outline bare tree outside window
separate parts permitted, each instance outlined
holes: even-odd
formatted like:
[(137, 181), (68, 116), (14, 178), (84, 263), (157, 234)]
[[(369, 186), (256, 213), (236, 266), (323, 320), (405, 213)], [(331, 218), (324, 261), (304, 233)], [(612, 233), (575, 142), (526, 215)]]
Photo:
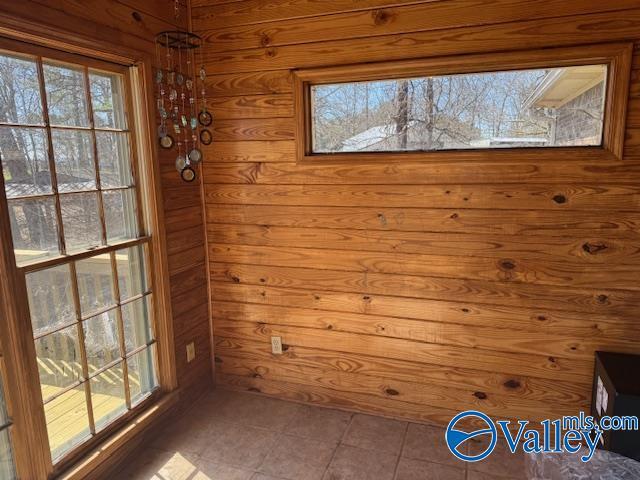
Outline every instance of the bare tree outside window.
[(453, 75), (321, 85), (311, 86), (312, 109), (313, 153), (378, 151), (415, 151), (583, 145), (601, 146), (607, 69), (603, 64), (574, 67)]

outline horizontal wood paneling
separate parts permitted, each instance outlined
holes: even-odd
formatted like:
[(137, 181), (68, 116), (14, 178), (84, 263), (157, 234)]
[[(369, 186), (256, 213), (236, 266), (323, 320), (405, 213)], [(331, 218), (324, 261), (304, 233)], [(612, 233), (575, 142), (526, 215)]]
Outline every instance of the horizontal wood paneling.
[[(415, 290), (409, 289), (403, 297), (392, 291), (376, 284), (371, 289), (364, 283), (344, 284), (343, 277), (353, 278), (353, 274), (340, 276), (326, 271), (322, 272), (327, 281), (336, 280), (333, 287), (324, 287), (319, 281), (309, 285), (304, 279), (285, 277), (282, 267), (275, 273), (249, 267), (212, 264), (212, 279), (216, 289), (212, 294), (215, 300), (293, 308), (312, 309), (342, 313), (360, 313), (373, 315), (503, 328), (519, 331), (552, 333), (560, 338), (564, 332), (571, 339), (586, 337), (602, 340), (603, 344), (622, 337), (634, 341), (639, 336), (640, 328), (635, 322), (604, 307), (598, 312), (589, 312), (587, 322), (583, 312), (559, 310), (547, 305), (502, 305), (498, 303), (479, 303), (475, 300), (433, 298), (428, 293), (416, 298)], [(569, 346), (574, 351), (575, 343)]]
[(293, 116), (293, 100), (291, 95), (283, 94), (275, 94), (271, 95), (250, 95), (230, 97), (219, 97), (213, 98), (210, 102), (210, 107), (215, 118), (220, 119), (249, 119), (279, 117), (289, 117)]
[(519, 332), (518, 338), (512, 342), (506, 341), (509, 331), (502, 325), (496, 326), (435, 322), (395, 317), (376, 316), (369, 314), (357, 314), (342, 312), (338, 315), (325, 311), (308, 309), (215, 301), (216, 316), (234, 321), (246, 321), (287, 326), (316, 328), (323, 330), (403, 339), (428, 343), (435, 343), (511, 353), (525, 353), (591, 360), (595, 351), (605, 342), (627, 351), (633, 350), (637, 341), (633, 338), (617, 339), (592, 337), (576, 339), (557, 338), (557, 332)]
[(314, 67), (366, 62), (370, 62), (473, 53), (514, 50), (634, 39), (638, 35), (636, 26), (640, 18), (640, 13), (637, 9), (613, 12), (529, 21), (466, 27), (455, 30), (455, 34), (448, 35), (440, 31), (416, 32), (375, 37), (261, 48), (218, 53), (209, 51), (205, 56), (205, 60), (214, 73), (243, 72)]
[(230, 73), (213, 75), (207, 77), (207, 89), (211, 94), (223, 96), (252, 94), (274, 94), (291, 92), (292, 88), (292, 78), (289, 70), (280, 70), (278, 71), (252, 72), (250, 73)]
[[(351, 186), (337, 185), (270, 185), (252, 184), (248, 185), (226, 184), (207, 185), (205, 192), (208, 203), (247, 205), (311, 206), (317, 205), (317, 198), (322, 198), (324, 206), (337, 206), (427, 208), (436, 205), (441, 208), (464, 209), (480, 208), (530, 210), (609, 210), (636, 211), (640, 206), (640, 187), (632, 185), (572, 184), (549, 185), (545, 184), (476, 184), (464, 186), (459, 184), (437, 185), (355, 185)], [(282, 155), (261, 153), (261, 148), (251, 149), (252, 142), (244, 144), (245, 154), (225, 153), (225, 146), (211, 153), (219, 160), (241, 161), (250, 158), (262, 157), (260, 161), (269, 161)]]
[(275, 356), (265, 351), (260, 342), (244, 339), (219, 337), (216, 342), (216, 363), (223, 363), (226, 357), (241, 358), (245, 357), (255, 362), (266, 361), (300, 365), (326, 372), (344, 372), (376, 377), (394, 378), (398, 380), (426, 385), (437, 385), (447, 388), (466, 389), (509, 396), (522, 396), (530, 401), (551, 402), (562, 404), (571, 404), (575, 402), (584, 402), (589, 396), (589, 385), (567, 384), (518, 375), (504, 375), (496, 373), (465, 369), (457, 367), (445, 367), (408, 361), (404, 361), (330, 350), (307, 348), (288, 344), (282, 356)]
[(371, 37), (410, 32), (457, 28), (482, 24), (489, 24), (557, 17), (603, 11), (611, 11), (636, 7), (636, 0), (616, 0), (596, 5), (590, 0), (554, 0), (542, 2), (533, 2), (526, 0), (458, 0), (454, 3), (443, 2), (418, 3), (318, 16), (268, 22), (264, 23), (264, 16), (260, 16), (260, 23), (241, 26), (236, 24), (222, 23), (212, 17), (202, 16), (195, 10), (195, 27), (205, 32), (205, 38), (211, 45), (210, 51), (229, 51), (274, 46)]
[[(218, 383), (300, 401), (443, 424), (462, 409), (479, 408), (496, 416), (538, 418), (586, 410), (589, 403), (594, 350), (640, 352), (640, 326), (635, 317), (640, 304), (639, 279), (640, 83), (640, 9), (635, 1), (621, 0), (596, 4), (585, 0), (528, 2), (517, 0), (381, 1), (246, 0), (242, 1), (194, 0), (194, 24), (210, 45), (204, 59), (210, 71), (211, 107), (217, 118), (214, 144), (204, 149), (210, 161), (204, 164), (206, 216)], [(297, 161), (291, 71), (300, 68), (487, 52), (487, 68), (503, 67), (500, 51), (635, 40), (623, 159), (614, 159), (598, 149), (556, 150), (553, 159), (542, 159), (534, 150), (485, 151), (481, 157), (441, 152), (404, 160), (334, 161), (330, 160)], [(286, 350), (281, 357), (270, 354), (270, 335), (281, 335)]]
[[(611, 162), (600, 160), (582, 160), (575, 158), (570, 161), (564, 161), (564, 156), (558, 153), (557, 162), (536, 162), (534, 152), (513, 154), (500, 152), (492, 154), (486, 153), (488, 159), (502, 157), (508, 161), (489, 163), (428, 161), (429, 156), (422, 162), (414, 161), (387, 163), (382, 161), (375, 164), (332, 164), (319, 161), (313, 164), (271, 163), (210, 164), (206, 170), (204, 179), (206, 183), (275, 184), (342, 184), (346, 185), (411, 184), (437, 184), (514, 183), (530, 182), (547, 184), (593, 182), (601, 184), (626, 183), (640, 174), (640, 162)], [(216, 128), (221, 140), (285, 140), (293, 136), (292, 125), (282, 119), (266, 119), (262, 120), (220, 120)], [(591, 151), (587, 148), (584, 156), (593, 158)], [(510, 161), (506, 158), (517, 159), (521, 161)], [(447, 158), (446, 153), (437, 155)]]
[(282, 246), (237, 245), (210, 243), (209, 252), (212, 260), (254, 265), (294, 267), (314, 269), (387, 274), (402, 274), (427, 277), (525, 284), (563, 286), (567, 284), (577, 287), (588, 288), (595, 284), (607, 284), (609, 288), (639, 290), (636, 271), (640, 266), (637, 258), (615, 262), (609, 261), (606, 265), (575, 260), (568, 256), (560, 259), (552, 260), (541, 255), (520, 253), (516, 256), (493, 255), (460, 255), (372, 252), (353, 250), (338, 250), (326, 248), (301, 248), (290, 246), (284, 241)]
[[(572, 407), (555, 405), (551, 407), (549, 403), (541, 402), (530, 402), (518, 396), (503, 396), (499, 394), (492, 394), (467, 388), (460, 389), (432, 384), (427, 385), (404, 381), (391, 377), (375, 377), (343, 372), (337, 374), (300, 365), (295, 362), (285, 362), (267, 359), (256, 361), (245, 358), (224, 357), (222, 362), (217, 365), (220, 374), (248, 377), (255, 374), (260, 378), (328, 388), (334, 388), (349, 392), (366, 394), (388, 399), (395, 399), (419, 405), (431, 405), (444, 408), (464, 409), (470, 402), (478, 409), (491, 415), (515, 416), (520, 412), (528, 412), (530, 420), (542, 420), (554, 414), (553, 409), (562, 409), (569, 414)], [(583, 402), (584, 409), (589, 402)]]
[(253, 205), (249, 208), (242, 205), (216, 205), (215, 209), (207, 209), (208, 222), (250, 224), (272, 226), (285, 226), (309, 228), (389, 230), (423, 232), (522, 235), (531, 235), (555, 237), (562, 236), (592, 238), (595, 233), (613, 238), (638, 238), (639, 215), (634, 212), (617, 212), (614, 218), (609, 212), (529, 210), (524, 212), (519, 210), (459, 209), (438, 208), (434, 209), (412, 208), (408, 209), (394, 208), (280, 206), (276, 208), (271, 206)]

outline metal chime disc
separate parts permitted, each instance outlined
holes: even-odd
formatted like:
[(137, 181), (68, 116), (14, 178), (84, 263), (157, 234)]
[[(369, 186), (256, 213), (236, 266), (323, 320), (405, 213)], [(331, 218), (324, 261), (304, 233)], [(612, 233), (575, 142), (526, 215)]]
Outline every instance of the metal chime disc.
[(204, 145), (210, 145), (212, 142), (212, 135), (210, 131), (206, 129), (202, 129), (200, 133), (200, 142)]
[(180, 155), (176, 158), (175, 165), (175, 166), (178, 172), (182, 172), (188, 165), (187, 164), (187, 160), (184, 155)]
[(193, 148), (189, 153), (189, 159), (192, 164), (198, 164), (202, 159), (202, 151), (197, 148)]
[(181, 175), (182, 179), (186, 182), (191, 182), (195, 180), (196, 176), (196, 174), (194, 170), (190, 167), (186, 167), (182, 170)]
[(159, 142), (161, 147), (165, 149), (169, 149), (173, 147), (174, 143), (174, 138), (170, 135), (166, 134), (165, 136), (161, 137), (160, 136)]
[(199, 113), (198, 119), (201, 125), (203, 126), (207, 126), (211, 125), (212, 121), (213, 120), (211, 115), (208, 111), (204, 110)]

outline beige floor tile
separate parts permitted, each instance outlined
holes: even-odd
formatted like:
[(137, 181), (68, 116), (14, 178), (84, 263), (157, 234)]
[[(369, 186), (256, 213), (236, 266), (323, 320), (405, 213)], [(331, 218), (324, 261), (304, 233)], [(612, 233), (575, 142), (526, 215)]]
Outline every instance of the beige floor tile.
[(257, 395), (246, 394), (231, 392), (225, 396), (217, 406), (218, 410), (217, 414), (222, 418), (228, 421), (258, 427), (265, 428), (274, 431), (283, 432), (294, 416), (301, 407), (301, 405)]
[(185, 455), (178, 453), (152, 449), (145, 449), (135, 454), (125, 468), (116, 475), (119, 480), (182, 480), (187, 478), (189, 473), (193, 471), (193, 460), (189, 455)]
[(406, 422), (368, 415), (356, 414), (353, 419), (343, 440), (344, 444), (353, 446), (365, 449), (394, 454), (399, 454), (401, 450), (403, 440), (407, 426)]
[(527, 475), (523, 472), (520, 476), (514, 477), (509, 477), (499, 476), (495, 474), (485, 473), (469, 470), (467, 473), (467, 480), (527, 480)]
[(199, 452), (202, 457), (210, 461), (248, 469), (256, 469), (262, 462), (267, 454), (273, 446), (277, 433), (263, 429), (225, 422), (221, 424), (206, 437), (203, 449)]
[[(217, 390), (194, 403), (186, 414), (168, 419), (168, 426), (154, 434), (147, 447), (137, 454), (117, 476), (119, 480), (320, 480), (392, 480), (397, 467), (397, 480), (462, 480), (459, 470), (467, 469), (467, 480), (523, 480), (525, 476), (524, 454), (513, 455), (506, 448), (502, 438), (493, 453), (483, 462), (466, 464), (456, 459), (446, 448), (443, 429), (371, 416), (296, 404), (228, 390)], [(467, 444), (467, 452), (473, 453), (484, 448), (483, 444), (471, 439)]]
[(287, 480), (280, 477), (275, 477), (259, 473), (256, 473), (252, 478), (251, 476), (251, 480)]
[(242, 469), (236, 467), (215, 463), (202, 458), (198, 458), (192, 461), (193, 470), (189, 474), (185, 480), (250, 480), (254, 473), (252, 470)]
[(318, 407), (306, 406), (302, 406), (286, 428), (286, 433), (302, 437), (334, 442), (338, 443), (341, 439), (349, 424), (352, 414), (348, 412)]
[(275, 445), (258, 470), (263, 473), (291, 480), (321, 480), (336, 447), (335, 442), (326, 442), (287, 435), (281, 435), (276, 441)]
[[(520, 451), (513, 453), (504, 445), (505, 439), (499, 439), (494, 451), (485, 459), (477, 462), (469, 463), (468, 470), (475, 471), (510, 478), (523, 478), (525, 470), (525, 454)], [(489, 443), (484, 437), (482, 440), (473, 439), (469, 442), (469, 451), (471, 455), (484, 451)]]
[(465, 480), (466, 469), (462, 468), (430, 462), (405, 458), (401, 458), (398, 467), (395, 480)]
[[(407, 435), (405, 439), (402, 456), (408, 458), (451, 465), (465, 468), (465, 463), (452, 454), (446, 444), (445, 435), (445, 430), (437, 427), (410, 423), (408, 428)], [(463, 448), (463, 453), (467, 453), (466, 443)]]
[(208, 429), (203, 429), (203, 422), (197, 422), (193, 417), (180, 417), (176, 419), (170, 419), (167, 427), (154, 434), (153, 438), (150, 444), (151, 447), (170, 452), (186, 454), (198, 454), (204, 446), (202, 442)]
[(392, 480), (394, 475), (396, 465), (398, 458), (396, 455), (358, 448), (346, 445), (340, 445), (337, 450), (322, 480)]

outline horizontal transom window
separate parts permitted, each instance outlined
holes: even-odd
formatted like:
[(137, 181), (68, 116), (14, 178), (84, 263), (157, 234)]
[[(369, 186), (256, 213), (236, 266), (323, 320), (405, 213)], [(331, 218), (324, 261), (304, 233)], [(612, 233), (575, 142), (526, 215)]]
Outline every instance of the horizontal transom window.
[(600, 146), (602, 142), (607, 65), (588, 65), (562, 68), (506, 71), (317, 85), (311, 87), (313, 142), (313, 153), (376, 151), (419, 151), (494, 148), (575, 146)]
[(440, 160), (487, 158), (488, 150), (537, 149), (552, 152), (554, 147), (584, 150), (584, 156), (621, 158), (624, 139), (624, 111), (630, 73), (631, 47), (626, 44), (610, 44), (515, 52), (507, 52), (409, 60), (298, 70), (294, 72), (298, 142), (298, 157), (303, 160), (323, 159), (354, 160), (401, 159), (413, 154), (413, 159), (439, 158), (435, 152), (442, 152)]

